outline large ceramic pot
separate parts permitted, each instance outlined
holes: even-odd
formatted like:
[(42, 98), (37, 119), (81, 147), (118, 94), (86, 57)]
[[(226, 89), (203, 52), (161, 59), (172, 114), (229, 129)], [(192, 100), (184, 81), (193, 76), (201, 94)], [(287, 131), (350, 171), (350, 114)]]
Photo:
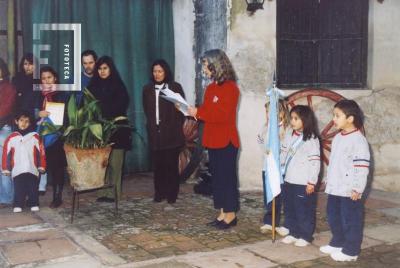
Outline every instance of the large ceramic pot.
[(64, 148), (66, 155), (68, 166), (68, 171), (70, 178), (71, 185), (74, 189), (79, 191), (93, 189), (102, 187), (105, 183), (105, 174), (108, 163), (109, 156), (112, 148), (109, 146), (104, 148), (94, 149), (79, 149), (65, 144)]

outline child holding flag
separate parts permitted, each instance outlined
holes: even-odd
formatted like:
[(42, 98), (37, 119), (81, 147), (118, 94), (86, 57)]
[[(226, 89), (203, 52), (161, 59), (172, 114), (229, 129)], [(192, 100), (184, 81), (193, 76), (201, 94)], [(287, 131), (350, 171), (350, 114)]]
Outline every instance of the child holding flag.
[[(264, 194), (264, 203), (266, 207), (266, 211), (263, 220), (263, 224), (260, 228), (261, 233), (266, 233), (272, 230), (272, 202), (267, 202), (266, 194), (267, 192), (265, 180), (267, 175), (268, 176), (266, 168), (268, 164), (268, 158), (267, 156), (269, 152), (265, 147), (265, 144), (268, 140), (268, 132), (269, 112), (270, 104), (268, 101), (265, 105), (267, 119), (261, 130), (260, 134), (258, 134), (257, 139), (258, 143), (262, 145), (264, 155), (262, 175)], [(279, 140), (283, 140), (285, 133), (289, 127), (289, 113), (286, 102), (282, 99), (280, 99), (278, 104), (279, 116)], [(283, 227), (279, 227), (280, 223), (281, 207), (282, 202), (281, 199), (281, 193), (275, 197), (276, 203), (276, 211), (275, 224), (277, 233), (282, 236), (286, 236), (289, 232), (288, 228)]]

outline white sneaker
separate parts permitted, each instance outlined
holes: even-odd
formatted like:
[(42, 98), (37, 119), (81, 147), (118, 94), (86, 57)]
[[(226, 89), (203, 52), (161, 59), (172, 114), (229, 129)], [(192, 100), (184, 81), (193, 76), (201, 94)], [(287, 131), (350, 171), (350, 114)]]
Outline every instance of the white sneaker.
[(286, 244), (289, 244), (294, 243), (298, 240), (296, 238), (290, 235), (287, 236), (280, 241)]
[(264, 224), (264, 225), (260, 227), (261, 234), (262, 233), (266, 233), (272, 230), (272, 226), (268, 224)]
[(305, 240), (300, 238), (301, 239), (297, 239), (297, 240), (294, 244), (295, 246), (300, 247), (304, 247), (310, 244), (310, 243)]
[(359, 256), (353, 256), (347, 255), (340, 251), (336, 251), (331, 254), (331, 258), (336, 261), (356, 261), (358, 257)]
[(342, 248), (340, 247), (333, 247), (329, 245), (324, 245), (326, 246), (322, 246), (318, 249), (323, 253), (327, 254), (331, 254), (335, 252), (341, 252)]
[(284, 227), (278, 227), (277, 226), (276, 231), (280, 236), (284, 236), (283, 237), (288, 235), (289, 233), (289, 229), (288, 229)]
[(31, 206), (31, 211), (34, 212), (36, 212), (40, 210), (38, 206), (33, 206), (32, 208)]
[(18, 207), (14, 207), (13, 210), (14, 213), (18, 213), (22, 212), (22, 208)]

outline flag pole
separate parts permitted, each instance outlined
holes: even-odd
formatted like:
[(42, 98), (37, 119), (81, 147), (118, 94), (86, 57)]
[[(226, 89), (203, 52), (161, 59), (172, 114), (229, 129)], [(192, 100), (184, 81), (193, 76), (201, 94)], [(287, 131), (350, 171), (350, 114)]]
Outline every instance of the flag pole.
[(276, 216), (275, 211), (276, 213), (275, 208), (275, 198), (273, 198), (272, 203), (272, 242), (275, 243), (276, 236), (275, 227), (276, 229), (275, 222), (275, 214)]
[[(272, 201), (272, 242), (275, 243), (276, 237), (276, 228), (275, 221), (276, 213), (275, 196)], [(275, 90), (276, 86), (276, 75), (274, 70), (273, 79), (273, 87)], [(279, 115), (279, 112), (278, 113)]]

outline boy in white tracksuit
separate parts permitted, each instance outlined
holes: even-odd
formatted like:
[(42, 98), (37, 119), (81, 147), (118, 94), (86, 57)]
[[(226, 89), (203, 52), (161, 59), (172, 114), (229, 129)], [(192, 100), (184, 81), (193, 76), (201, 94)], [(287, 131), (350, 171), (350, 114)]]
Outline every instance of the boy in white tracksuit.
[(337, 261), (356, 261), (361, 249), (364, 204), (361, 198), (366, 186), (370, 163), (370, 155), (368, 142), (360, 129), (362, 129), (362, 113), (357, 103), (351, 100), (342, 100), (335, 105), (333, 120), (336, 128), (342, 130), (333, 138), (325, 191), (328, 195), (327, 212), (328, 221), (332, 234), (332, 238), (329, 244), (320, 248), (323, 253), (330, 254), (333, 259)]
[(2, 164), (3, 174), (6, 175), (11, 176), (14, 182), (15, 193), (14, 196), (14, 212), (21, 212), (24, 205), (26, 196), (28, 196), (27, 204), (31, 209), (33, 211), (39, 211), (38, 195), (39, 172), (42, 173), (45, 171), (46, 165), (45, 154), (43, 145), (38, 133), (29, 131), (29, 127), (32, 119), (29, 114), (25, 112), (21, 112), (16, 118), (15, 122), (17, 126), (18, 130), (9, 135), (4, 144), (2, 159)]

